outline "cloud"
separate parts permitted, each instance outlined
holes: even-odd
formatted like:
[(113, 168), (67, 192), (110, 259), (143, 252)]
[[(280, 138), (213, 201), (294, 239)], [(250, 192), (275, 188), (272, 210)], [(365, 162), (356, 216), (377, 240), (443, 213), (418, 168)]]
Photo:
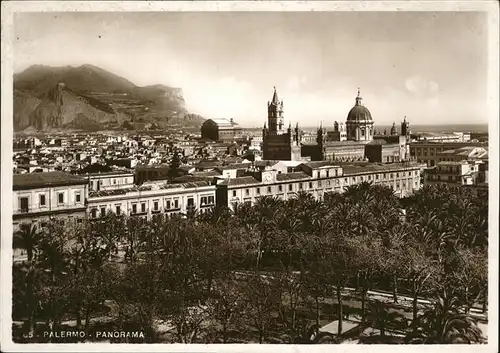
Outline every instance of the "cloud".
[(250, 118), (257, 113), (256, 107), (254, 106), (255, 96), (254, 87), (248, 82), (231, 76), (227, 76), (217, 80), (208, 79), (192, 81), (183, 88), (185, 98), (190, 111), (201, 114), (208, 118), (215, 118), (232, 117), (236, 119), (241, 118)]
[(410, 77), (405, 80), (405, 86), (409, 92), (425, 97), (438, 95), (437, 94), (439, 90), (439, 86), (438, 83), (430, 79), (423, 77), (420, 75), (415, 75)]

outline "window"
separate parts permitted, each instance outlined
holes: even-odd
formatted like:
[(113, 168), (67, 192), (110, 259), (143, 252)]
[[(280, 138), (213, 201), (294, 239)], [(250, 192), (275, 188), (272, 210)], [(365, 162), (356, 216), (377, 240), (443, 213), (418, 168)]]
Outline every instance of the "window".
[(174, 201), (174, 208), (179, 208), (179, 201), (180, 200), (176, 199)]
[(299, 185), (299, 190), (302, 190), (303, 188), (303, 184), (301, 183), (297, 184)]
[(132, 214), (136, 214), (137, 212), (137, 204), (133, 204), (132, 207)]
[(282, 185), (279, 185), (278, 188), (279, 192), (282, 192), (283, 190), (283, 189)]
[(80, 192), (75, 192), (75, 201), (76, 203), (80, 203), (81, 201), (81, 196)]
[(320, 181), (318, 181), (318, 187), (321, 187), (322, 186), (322, 182)]
[(121, 206), (119, 205), (117, 205), (115, 206), (116, 212), (115, 211), (116, 215), (120, 216), (121, 214)]
[(28, 197), (22, 197), (19, 199), (20, 205), (20, 207), (21, 211), (26, 212), (27, 212), (29, 208), (29, 204)]
[(91, 217), (93, 218), (97, 218), (97, 208), (93, 208), (91, 211)]
[(291, 184), (288, 185), (288, 190), (291, 191), (293, 190), (293, 185)]
[(61, 192), (57, 194), (58, 200), (58, 204), (63, 204), (64, 202), (64, 193)]
[(116, 179), (113, 179), (113, 184), (116, 185)]
[(159, 210), (159, 203), (156, 199), (154, 202), (153, 200), (153, 208), (155, 211)]
[(329, 176), (329, 172), (327, 169), (326, 174), (326, 178), (330, 177)]
[(146, 212), (146, 203), (141, 203), (141, 212), (144, 213)]
[(311, 182), (309, 182), (309, 188), (313, 188), (313, 183)]
[(338, 173), (338, 169), (335, 169), (335, 176), (338, 176), (339, 172)]
[(248, 195), (249, 195), (249, 189), (245, 189), (245, 194)]
[(210, 204), (214, 204), (215, 202), (215, 197), (213, 196), (208, 196), (208, 203)]
[(271, 193), (272, 191), (272, 189), (269, 185), (267, 188), (267, 193)]
[(256, 188), (256, 193), (259, 194), (260, 194), (260, 188)]
[(233, 197), (236, 197), (237, 192), (235, 191), (237, 190), (233, 190)]
[(187, 207), (193, 207), (194, 205), (194, 198), (188, 198), (187, 201)]
[(377, 173), (376, 176), (375, 176), (377, 180), (379, 179), (379, 175)]
[(166, 207), (167, 209), (171, 209), (171, 202), (172, 201), (168, 200), (166, 202)]
[(100, 211), (101, 218), (102, 217), (104, 217), (106, 213), (106, 208), (101, 206)]
[(39, 202), (40, 206), (46, 206), (46, 195), (39, 195)]

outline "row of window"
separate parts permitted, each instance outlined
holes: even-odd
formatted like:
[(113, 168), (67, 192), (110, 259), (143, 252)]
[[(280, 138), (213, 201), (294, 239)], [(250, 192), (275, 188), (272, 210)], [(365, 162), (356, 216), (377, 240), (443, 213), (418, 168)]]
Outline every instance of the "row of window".
[[(131, 203), (131, 214), (140, 214), (147, 213), (148, 211), (146, 202), (142, 202), (138, 203)], [(166, 200), (165, 205), (165, 210), (176, 210), (180, 209), (179, 199), (174, 199), (172, 200)], [(200, 202), (201, 200), (201, 206), (211, 206), (215, 204), (215, 196), (202, 196)], [(151, 212), (160, 212), (160, 200), (153, 200)], [(194, 198), (187, 198), (187, 208), (195, 207)], [(121, 205), (116, 203), (114, 213), (117, 215), (121, 215), (122, 213)], [(91, 216), (94, 218), (97, 218), (98, 208), (93, 208), (91, 211)], [(106, 206), (100, 206), (100, 215), (103, 216), (106, 214)]]
[[(401, 181), (405, 186), (408, 181), (409, 186), (412, 180), (413, 179), (401, 179), (397, 185), (401, 185)], [(271, 194), (274, 192), (272, 186), (267, 186), (267, 194)], [(298, 191), (304, 190), (303, 185), (307, 183), (298, 183)], [(293, 184), (288, 184), (288, 191), (293, 193)], [(246, 187), (245, 192), (245, 196), (250, 196), (250, 189)], [(261, 195), (261, 188), (257, 187), (255, 190), (257, 195)], [(283, 192), (283, 185), (278, 185), (278, 192)], [(237, 190), (232, 190), (232, 197), (237, 197)], [(313, 181), (308, 183), (309, 190), (313, 188)], [(326, 185), (328, 188), (331, 184), (329, 180), (326, 181)], [(322, 187), (322, 182), (318, 180), (318, 187)], [(415, 180), (415, 186), (416, 188), (419, 182)], [(339, 185), (339, 180), (336, 180), (336, 184)], [(325, 189), (326, 191), (330, 191), (332, 189)], [(378, 174), (376, 180), (379, 180)], [(347, 184), (347, 177), (346, 182)]]
[[(29, 196), (19, 197), (19, 208), (22, 210), (26, 210), (26, 212), (29, 208)], [(42, 208), (48, 206), (47, 201), (47, 195), (45, 194), (39, 194), (38, 197), (38, 207)], [(56, 195), (57, 205), (64, 205), (65, 203), (65, 193), (63, 192), (57, 192)], [(81, 193), (80, 191), (75, 191), (74, 194), (74, 199), (76, 204), (78, 204), (82, 202), (82, 198)]]
[[(412, 181), (412, 179), (403, 179), (396, 183), (388, 182), (378, 182), (375, 184), (384, 184), (392, 188), (396, 191), (406, 190), (411, 188), (417, 189), (419, 185), (419, 181), (417, 180)], [(317, 196), (320, 201), (323, 197), (323, 193), (333, 192), (340, 193), (342, 189), (341, 187), (336, 187), (334, 188), (329, 188), (322, 190), (317, 190)], [(250, 197), (243, 197), (243, 203), (252, 204), (254, 198)], [(277, 194), (276, 197), (281, 200), (286, 200), (287, 196), (286, 194)], [(310, 195), (315, 196), (314, 190), (309, 190), (307, 191)], [(233, 205), (234, 204), (239, 202), (236, 200), (232, 200)], [(234, 193), (233, 191), (233, 196), (237, 196)], [(257, 196), (256, 198), (261, 197)]]
[[(418, 171), (407, 171), (409, 172), (394, 173), (386, 174), (382, 174), (382, 179), (379, 174), (375, 174), (373, 179), (371, 174), (366, 177), (362, 176), (359, 177), (361, 182), (366, 181), (371, 181), (383, 179), (391, 179), (409, 176), (409, 177), (418, 175)], [(307, 183), (298, 183), (298, 190), (303, 190), (306, 186), (310, 189), (314, 188), (314, 182), (309, 182)], [(273, 192), (273, 186), (267, 186), (267, 193), (269, 194)], [(284, 188), (283, 189), (284, 185), (278, 185), (278, 192), (283, 192)], [(323, 187), (323, 181), (319, 180), (317, 182), (317, 187)], [(331, 180), (325, 180), (325, 186), (331, 186)], [(293, 191), (293, 184), (288, 184), (288, 191)], [(261, 188), (257, 186), (256, 192), (259, 196), (261, 193)], [(251, 190), (247, 188), (245, 191), (245, 195), (249, 195)], [(357, 177), (351, 177), (353, 183), (357, 182)], [(233, 197), (237, 197), (237, 190), (233, 190)], [(337, 186), (340, 182), (340, 179), (335, 179), (335, 183)], [(348, 178), (344, 178), (344, 183), (347, 184), (349, 182)]]

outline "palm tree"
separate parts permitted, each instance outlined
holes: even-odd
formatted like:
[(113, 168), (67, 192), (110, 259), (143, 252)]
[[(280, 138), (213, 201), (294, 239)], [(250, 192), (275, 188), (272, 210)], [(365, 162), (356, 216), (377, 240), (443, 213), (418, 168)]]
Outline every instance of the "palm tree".
[(408, 343), (425, 344), (443, 344), (460, 343), (464, 344), (479, 343), (483, 342), (484, 338), (481, 330), (474, 319), (467, 314), (460, 311), (460, 307), (456, 297), (444, 290), (434, 302), (433, 307), (425, 311), (423, 315), (418, 318), (416, 325), (416, 330), (407, 335), (406, 339)]
[(27, 260), (30, 264), (33, 260), (34, 253), (39, 245), (42, 238), (42, 234), (39, 230), (36, 224), (30, 223), (20, 223), (18, 231), (14, 232), (13, 242), (13, 246), (16, 250), (20, 248), (25, 250), (27, 255)]
[(21, 223), (18, 231), (14, 233), (13, 244), (14, 248), (21, 248), (25, 250), (27, 254), (26, 273), (26, 297), (29, 316), (28, 315), (27, 325), (30, 332), (30, 336), (34, 334), (36, 322), (36, 312), (37, 302), (35, 296), (35, 274), (37, 270), (37, 267), (35, 259), (35, 255), (38, 251), (42, 237), (41, 232), (39, 232), (35, 224)]

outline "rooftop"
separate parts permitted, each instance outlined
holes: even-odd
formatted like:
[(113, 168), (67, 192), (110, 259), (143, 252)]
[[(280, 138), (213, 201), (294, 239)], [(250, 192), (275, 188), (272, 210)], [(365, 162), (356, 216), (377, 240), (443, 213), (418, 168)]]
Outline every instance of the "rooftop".
[(290, 173), (278, 174), (276, 177), (278, 181), (285, 181), (294, 180), (305, 179), (310, 178), (310, 176), (303, 172), (294, 172)]
[(262, 184), (252, 176), (245, 176), (243, 177), (239, 177), (226, 179), (218, 184), (218, 185), (237, 186), (243, 185)]
[(183, 189), (196, 188), (201, 187), (210, 186), (210, 183), (206, 181), (194, 181), (192, 182), (178, 183), (166, 184), (168, 183), (160, 184), (153, 184), (138, 186), (134, 186), (129, 188), (112, 190), (105, 190), (93, 191), (89, 193), (89, 197), (100, 197), (111, 196), (124, 195), (128, 193), (158, 190), (177, 189), (181, 188)]
[(23, 174), (14, 174), (13, 179), (13, 190), (33, 189), (36, 188), (60, 186), (71, 185), (78, 185), (87, 184), (88, 180), (84, 177), (63, 172), (56, 171), (54, 172), (47, 172)]
[(317, 169), (327, 167), (338, 167), (339, 165), (340, 164), (330, 161), (311, 161), (313, 162), (309, 162), (303, 163), (301, 164), (309, 167), (312, 169)]
[(392, 171), (405, 170), (411, 168), (421, 167), (421, 164), (410, 162), (412, 163), (390, 163), (386, 164), (378, 163), (368, 163), (348, 164), (342, 165), (343, 169), (343, 174), (345, 175), (363, 173), (368, 173), (388, 171)]

